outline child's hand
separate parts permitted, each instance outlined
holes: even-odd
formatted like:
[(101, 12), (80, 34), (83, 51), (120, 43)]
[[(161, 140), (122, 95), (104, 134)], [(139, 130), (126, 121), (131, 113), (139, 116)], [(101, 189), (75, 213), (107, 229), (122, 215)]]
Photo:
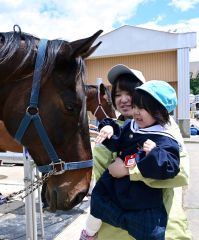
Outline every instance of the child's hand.
[(96, 138), (99, 134), (100, 133), (95, 130), (93, 130), (89, 129), (89, 133), (90, 137)]
[(156, 143), (149, 139), (147, 139), (144, 143), (143, 145), (143, 149), (146, 153), (146, 155), (154, 148), (156, 147)]
[(111, 175), (116, 178), (120, 178), (125, 176), (128, 175), (129, 175), (129, 171), (127, 167), (126, 168), (123, 161), (121, 161), (123, 160), (117, 157), (114, 162), (110, 164), (108, 168), (110, 175)]
[(111, 138), (113, 134), (113, 130), (112, 126), (108, 125), (106, 126), (104, 126), (100, 131), (98, 136), (96, 137), (95, 142), (98, 143), (102, 143), (106, 138), (110, 139)]

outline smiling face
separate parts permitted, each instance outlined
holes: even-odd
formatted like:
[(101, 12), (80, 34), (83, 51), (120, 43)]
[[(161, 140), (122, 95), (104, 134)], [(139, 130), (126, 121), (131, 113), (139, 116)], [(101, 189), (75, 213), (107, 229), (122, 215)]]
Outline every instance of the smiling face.
[(125, 119), (134, 117), (132, 115), (132, 99), (136, 87), (141, 85), (140, 81), (139, 81), (132, 76), (132, 74), (120, 74), (114, 82), (112, 86), (111, 96), (114, 107), (118, 110)]
[(132, 118), (133, 114), (132, 103), (132, 98), (129, 92), (127, 91), (121, 90), (117, 85), (116, 89), (115, 100), (115, 105), (117, 110), (126, 118)]
[(138, 124), (139, 128), (146, 128), (155, 124), (156, 120), (150, 113), (143, 108), (140, 108), (136, 106), (133, 106), (132, 113), (133, 111), (133, 118), (137, 124)]

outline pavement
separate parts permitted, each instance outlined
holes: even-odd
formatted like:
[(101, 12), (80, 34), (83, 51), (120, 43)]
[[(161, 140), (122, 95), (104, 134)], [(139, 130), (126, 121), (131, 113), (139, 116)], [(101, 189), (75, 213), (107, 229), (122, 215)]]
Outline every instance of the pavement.
[(199, 238), (199, 227), (198, 229), (199, 223), (199, 176), (198, 178), (199, 172), (199, 163), (198, 159), (199, 155), (199, 136), (197, 135), (198, 136), (194, 136), (189, 139), (185, 139), (185, 144), (187, 149), (190, 156), (190, 178), (188, 187), (184, 189), (183, 194), (183, 205), (188, 220), (189, 226), (190, 229), (192, 234), (193, 240), (198, 240)]
[[(78, 240), (82, 229), (84, 226), (87, 214), (89, 210), (89, 198), (85, 198), (83, 202), (74, 209), (68, 212), (58, 211), (55, 213), (44, 212), (43, 216), (44, 220), (44, 228), (45, 238), (41, 238), (41, 228), (38, 220), (38, 240), (42, 239), (49, 240)], [(183, 189), (179, 188), (176, 189), (179, 195), (179, 201), (181, 201), (188, 219), (189, 227), (192, 233), (193, 240), (199, 240), (199, 232), (198, 228), (199, 224), (199, 180), (198, 176), (199, 172), (199, 163), (198, 159), (199, 147), (199, 135), (196, 136), (192, 136), (184, 139), (187, 150), (190, 156), (190, 179), (189, 186)], [(24, 208), (24, 201), (17, 200), (8, 205), (0, 205), (0, 240), (12, 240), (14, 239), (25, 240), (25, 224), (26, 224)], [(13, 192), (22, 189), (24, 185), (23, 180), (24, 176), (23, 170), (23, 166), (14, 166), (13, 164), (3, 165), (0, 166), (0, 191), (3, 195), (7, 195)], [(194, 122), (195, 125), (199, 126), (199, 122)], [(39, 211), (37, 211), (37, 218), (39, 218)]]
[[(90, 201), (89, 197), (85, 197), (83, 201), (78, 205), (71, 210), (66, 212), (60, 210), (53, 213), (46, 211), (43, 212), (42, 215), (44, 226), (44, 236), (41, 228), (40, 209), (40, 204), (38, 200), (38, 192), (35, 190), (36, 202), (35, 206), (36, 210), (36, 214), (35, 215), (37, 227), (32, 227), (31, 229), (36, 228), (38, 240), (42, 239), (49, 240), (55, 239), (67, 226), (71, 225), (79, 216), (83, 216), (89, 207)], [(0, 205), (0, 240), (12, 240), (16, 239), (21, 240), (36, 240), (35, 238), (33, 239), (28, 238), (26, 234), (26, 230), (27, 222), (32, 220), (29, 217), (25, 215), (25, 205), (24, 201), (19, 198), (15, 198), (10, 202)], [(0, 191), (3, 196), (7, 196), (11, 193), (21, 191), (24, 187), (24, 166), (16, 166), (13, 164), (4, 164), (0, 166)], [(61, 239), (73, 240), (71, 238), (65, 237)], [(28, 206), (32, 209), (33, 205)]]
[[(198, 175), (199, 167), (197, 163), (196, 162), (192, 162), (194, 163), (191, 163), (191, 170), (190, 183), (188, 189), (185, 191), (184, 196), (184, 204), (183, 204), (188, 220), (190, 229), (192, 233), (193, 239), (194, 240), (198, 240), (199, 238), (199, 228), (198, 230), (199, 222), (199, 198), (198, 183), (199, 185)], [(198, 154), (194, 156), (198, 157)]]

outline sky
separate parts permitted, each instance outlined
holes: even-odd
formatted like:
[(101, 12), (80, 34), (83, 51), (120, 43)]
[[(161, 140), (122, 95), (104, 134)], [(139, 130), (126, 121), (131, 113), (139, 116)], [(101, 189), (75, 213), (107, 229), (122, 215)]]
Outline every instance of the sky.
[(135, 26), (150, 29), (175, 32), (197, 32), (197, 44), (198, 48), (191, 50), (190, 55), (190, 62), (199, 61), (199, 0), (121, 0), (123, 1), (115, 0), (0, 0), (0, 32), (13, 31), (13, 24), (18, 24), (23, 32), (29, 33), (41, 38), (54, 39), (59, 38), (71, 41), (83, 38), (88, 37), (100, 29), (102, 29), (104, 34), (125, 25)]

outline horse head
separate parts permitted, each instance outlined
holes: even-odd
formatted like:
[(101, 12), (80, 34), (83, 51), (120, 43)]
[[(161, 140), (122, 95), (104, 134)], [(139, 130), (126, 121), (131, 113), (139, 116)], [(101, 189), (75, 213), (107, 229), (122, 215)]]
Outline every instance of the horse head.
[[(87, 57), (98, 47), (101, 42), (92, 47), (93, 43), (102, 32), (101, 30), (87, 38), (69, 42), (62, 40), (50, 40), (46, 41), (46, 49), (44, 49), (43, 61), (41, 73), (37, 72), (41, 64), (37, 62), (38, 58), (41, 39), (14, 29), (14, 32), (0, 33), (0, 119), (4, 121), (5, 125), (11, 136), (18, 136), (22, 145), (24, 145), (39, 168), (45, 173), (46, 169), (53, 173), (48, 179), (47, 184), (47, 198), (51, 211), (60, 210), (66, 210), (70, 209), (81, 201), (88, 192), (91, 176), (92, 169), (90, 165), (84, 164), (92, 158), (86, 109), (86, 98), (84, 86), (85, 69), (84, 60)], [(34, 76), (40, 74), (41, 81), (35, 84), (39, 85), (39, 89), (36, 93)], [(24, 121), (30, 114), (30, 119), (25, 130), (21, 130), (21, 126)], [(51, 151), (57, 153), (58, 159), (53, 164)], [(46, 147), (42, 138), (42, 135), (47, 135), (48, 138)], [(83, 167), (74, 168), (78, 161), (82, 163)], [(48, 144), (52, 145), (54, 150), (52, 151), (48, 149)], [(35, 98), (38, 99), (36, 107), (34, 105)], [(30, 100), (34, 94), (33, 101)], [(34, 69), (36, 64), (38, 68)], [(69, 163), (66, 168), (64, 166)]]
[(87, 110), (91, 112), (96, 118), (99, 121), (107, 117), (114, 118), (116, 118), (115, 111), (112, 104), (111, 95), (110, 91), (107, 86), (106, 86), (102, 83), (98, 85), (86, 85), (87, 105)]

